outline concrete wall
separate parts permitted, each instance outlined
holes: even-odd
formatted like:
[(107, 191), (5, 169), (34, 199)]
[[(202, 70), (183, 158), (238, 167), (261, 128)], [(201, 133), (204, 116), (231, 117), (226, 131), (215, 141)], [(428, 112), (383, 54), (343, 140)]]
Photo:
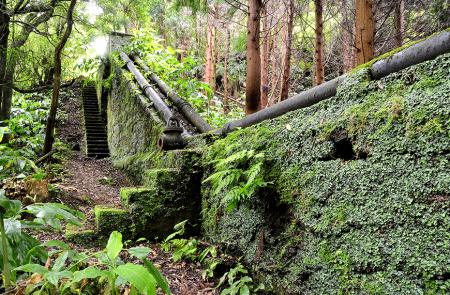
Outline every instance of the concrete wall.
[[(267, 292), (281, 294), (450, 294), (450, 95), (450, 54), (435, 59), (410, 68), (377, 81), (371, 81), (364, 71), (356, 73), (339, 89), (336, 97), (318, 104), (231, 134), (206, 148), (203, 161), (205, 170), (204, 179), (218, 171), (213, 163), (234, 156), (246, 150), (264, 154), (263, 160), (253, 157), (228, 164), (228, 169), (247, 169), (262, 161), (263, 165), (258, 175), (268, 184), (258, 189), (250, 198), (243, 197), (235, 210), (227, 210), (229, 194), (232, 187), (248, 180), (244, 174), (239, 180), (217, 192), (210, 182), (202, 183), (203, 233), (211, 242), (221, 244), (237, 256), (241, 256), (259, 280), (265, 283)], [(224, 179), (219, 183), (231, 182)]]

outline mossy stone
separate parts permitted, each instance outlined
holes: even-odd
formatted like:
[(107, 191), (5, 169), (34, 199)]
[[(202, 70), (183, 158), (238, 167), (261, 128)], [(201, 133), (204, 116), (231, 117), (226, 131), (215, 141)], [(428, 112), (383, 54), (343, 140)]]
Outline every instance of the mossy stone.
[(103, 238), (107, 238), (113, 231), (117, 231), (121, 232), (124, 237), (128, 239), (133, 238), (135, 233), (134, 228), (129, 212), (125, 210), (100, 206), (96, 206), (94, 209), (95, 221), (97, 229), (99, 236)]
[(203, 233), (211, 242), (223, 244), (236, 255), (241, 256), (259, 280), (265, 283), (266, 291), (278, 294), (450, 294), (450, 176), (450, 131), (449, 84), (450, 53), (437, 58), (409, 68), (376, 81), (371, 80), (366, 69), (351, 75), (339, 88), (335, 97), (317, 104), (233, 133), (216, 141), (204, 150), (204, 180), (215, 172), (213, 164), (243, 150), (252, 150), (265, 153), (265, 162), (261, 174), (272, 185), (260, 190), (231, 213), (224, 210), (222, 201), (227, 192), (214, 193), (208, 182), (202, 185), (202, 221)]
[(67, 240), (68, 241), (78, 245), (89, 246), (96, 246), (97, 244), (97, 235), (95, 231), (90, 229), (84, 229), (82, 226), (80, 227), (74, 225), (68, 224), (66, 227), (65, 235)]

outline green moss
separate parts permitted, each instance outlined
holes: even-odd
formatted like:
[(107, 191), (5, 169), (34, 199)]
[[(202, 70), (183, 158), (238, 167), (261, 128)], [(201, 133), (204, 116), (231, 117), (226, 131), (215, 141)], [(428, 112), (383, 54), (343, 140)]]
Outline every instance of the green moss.
[(94, 230), (86, 229), (72, 225), (69, 224), (66, 226), (66, 230), (65, 234), (67, 241), (79, 245), (88, 246), (92, 246), (96, 245), (97, 237), (97, 235)]
[(125, 210), (100, 206), (96, 206), (94, 209), (95, 221), (97, 229), (99, 236), (104, 237), (109, 237), (110, 233), (114, 231), (118, 231), (122, 233), (126, 238), (132, 238), (134, 235), (134, 227), (130, 218), (129, 212)]
[[(313, 106), (233, 133), (215, 142), (204, 151), (204, 179), (213, 173), (214, 161), (225, 158), (239, 151), (251, 149), (266, 154), (264, 169), (265, 181), (274, 182), (270, 188), (262, 191), (231, 213), (221, 211), (221, 199), (226, 192), (216, 195), (207, 183), (202, 184), (202, 223), (204, 235), (213, 242), (225, 244), (228, 250), (243, 257), (258, 277), (265, 282), (268, 292), (279, 294), (447, 294), (450, 290), (449, 272), (450, 268), (450, 205), (446, 201), (450, 193), (449, 163), (448, 154), (450, 147), (450, 110), (448, 106), (450, 53), (372, 82), (364, 71), (351, 76), (339, 88), (336, 97)], [(257, 256), (263, 243), (261, 258)], [(260, 241), (261, 231), (265, 239)]]
[(121, 188), (120, 193), (120, 197), (122, 202), (125, 206), (129, 206), (130, 204), (135, 202), (140, 199), (143, 195), (145, 196), (151, 192), (151, 190), (147, 188)]
[(112, 66), (114, 77), (112, 82), (114, 86), (109, 97), (107, 110), (108, 118), (108, 141), (113, 162), (117, 166), (123, 169), (138, 183), (142, 182), (142, 172), (155, 166), (160, 158), (160, 153), (157, 148), (157, 140), (164, 127), (161, 121), (153, 119), (158, 115), (150, 116), (144, 110), (140, 104), (134, 87), (132, 87), (132, 81), (113, 60)]

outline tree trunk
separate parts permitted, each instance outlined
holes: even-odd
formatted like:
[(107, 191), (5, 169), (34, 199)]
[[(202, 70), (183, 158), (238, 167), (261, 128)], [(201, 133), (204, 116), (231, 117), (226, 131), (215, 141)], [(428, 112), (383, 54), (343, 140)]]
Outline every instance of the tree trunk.
[[(10, 118), (13, 92), (13, 88), (15, 68), (15, 61), (12, 57), (7, 67), (2, 83), (4, 83), (1, 88), (2, 92), (2, 101), (0, 113), (0, 121), (6, 122), (2, 125), (7, 125)], [(4, 137), (3, 135), (2, 143), (7, 143), (10, 137), (7, 133)]]
[[(270, 86), (271, 90), (270, 89), (269, 100), (269, 106), (274, 105), (276, 102), (276, 90), (279, 78), (277, 64), (278, 66), (278, 50), (279, 34), (277, 33), (272, 35), (274, 36), (273, 37), (271, 45), (271, 74), (272, 74)], [(277, 26), (273, 29), (276, 31), (278, 30)]]
[(323, 5), (322, 0), (315, 0), (315, 40), (315, 81), (316, 85), (321, 85), (324, 81), (324, 70), (323, 57), (324, 53), (323, 44), (324, 40), (323, 31)]
[(229, 106), (228, 95), (229, 97), (228, 88), (228, 61), (230, 49), (230, 30), (227, 26), (226, 31), (226, 48), (224, 58), (224, 77), (223, 79), (224, 83), (223, 87), (224, 87), (223, 108), (224, 114), (228, 114), (229, 110)]
[(0, 5), (0, 124), (5, 124), (1, 122), (6, 119), (3, 113), (3, 108), (5, 97), (3, 93), (6, 85), (5, 77), (7, 69), (8, 52), (9, 28), (10, 18), (8, 14), (6, 13), (7, 9), (7, 5), (6, 0), (1, 0)]
[(266, 108), (268, 104), (268, 96), (269, 88), (268, 84), (269, 78), (269, 41), (270, 43), (269, 36), (270, 36), (269, 25), (268, 19), (269, 15), (267, 11), (269, 6), (266, 6), (262, 11), (263, 35), (261, 55), (261, 108)]
[(44, 144), (43, 153), (44, 155), (50, 152), (52, 149), (54, 141), (54, 132), (60, 92), (62, 71), (62, 65), (61, 55), (67, 41), (71, 34), (73, 26), (73, 14), (77, 0), (71, 0), (67, 14), (67, 25), (66, 29), (62, 38), (55, 48), (54, 59), (54, 66), (55, 70), (54, 73), (53, 88), (51, 105), (48, 119), (46, 129), (46, 134)]
[(262, 0), (248, 0), (248, 7), (249, 7), (247, 23), (247, 68), (246, 91), (246, 98), (245, 113), (248, 115), (256, 112), (260, 110), (261, 84), (261, 63), (259, 39), (260, 39), (260, 15), (262, 7)]
[(214, 23), (214, 16), (215, 14), (213, 8), (211, 7), (208, 13), (207, 39), (206, 58), (204, 81), (206, 83), (210, 86), (213, 91), (215, 90), (215, 47), (216, 31)]
[(394, 10), (395, 18), (395, 43), (396, 47), (401, 47), (403, 44), (404, 24), (404, 0), (398, 0), (395, 4), (395, 12)]
[(355, 34), (356, 42), (356, 53), (357, 65), (362, 64), (367, 62), (371, 60), (374, 56), (374, 32), (375, 28), (372, 3), (372, 0), (356, 0), (356, 20), (355, 24), (356, 30)]
[(293, 35), (294, 13), (294, 0), (289, 0), (288, 7), (287, 12), (288, 10), (288, 15), (286, 31), (285, 49), (284, 60), (283, 64), (284, 64), (282, 79), (280, 98), (280, 102), (288, 98), (289, 93), (290, 79), (291, 61), (292, 43)]

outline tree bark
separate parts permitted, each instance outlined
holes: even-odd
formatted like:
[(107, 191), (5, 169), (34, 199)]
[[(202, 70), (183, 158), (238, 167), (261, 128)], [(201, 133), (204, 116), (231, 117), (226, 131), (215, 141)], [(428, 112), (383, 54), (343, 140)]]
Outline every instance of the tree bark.
[(353, 10), (353, 1), (343, 0), (341, 8), (341, 14), (343, 15), (342, 22), (342, 48), (343, 68), (343, 72), (347, 72), (352, 69), (355, 65), (355, 49), (354, 44), (355, 38), (353, 38), (355, 31), (355, 25), (354, 21), (352, 17), (347, 14), (349, 9)]
[(405, 26), (404, 19), (404, 0), (397, 0), (395, 4), (395, 8), (394, 12), (395, 18), (395, 43), (396, 47), (401, 47), (403, 44), (404, 24)]
[(266, 108), (268, 105), (268, 100), (269, 88), (268, 84), (269, 78), (269, 41), (270, 43), (269, 37), (270, 33), (269, 28), (269, 24), (268, 19), (269, 15), (267, 11), (269, 6), (266, 6), (262, 11), (263, 35), (261, 55), (261, 108)]
[[(279, 34), (277, 33), (278, 34), (273, 34), (271, 46), (270, 52), (271, 51), (270, 57), (271, 59), (271, 73), (272, 77), (271, 78), (269, 100), (269, 106), (274, 105), (276, 102), (276, 92), (277, 86), (279, 79), (279, 70), (277, 66), (279, 61), (278, 56)], [(277, 25), (274, 29), (275, 31), (278, 30)]]
[(288, 0), (288, 8), (287, 6), (288, 15), (286, 31), (285, 49), (284, 60), (283, 65), (284, 63), (283, 71), (281, 89), (280, 98), (280, 102), (288, 98), (289, 93), (290, 79), (291, 61), (292, 45), (293, 33), (294, 15), (294, 11), (295, 7), (294, 0)]
[[(7, 70), (8, 48), (9, 32), (10, 32), (9, 28), (10, 18), (6, 11), (7, 11), (7, 4), (6, 0), (1, 0), (0, 5), (0, 121), (5, 121), (4, 115), (2, 110), (4, 105), (5, 95), (3, 94), (6, 85), (5, 76)], [(0, 123), (4, 125), (4, 123)]]
[(323, 46), (324, 46), (323, 25), (323, 5), (322, 0), (315, 0), (315, 42), (315, 81), (316, 85), (321, 85), (324, 81), (324, 76), (325, 74), (323, 60), (324, 51)]
[(207, 37), (206, 60), (204, 80), (205, 84), (206, 83), (210, 86), (213, 91), (215, 90), (215, 47), (216, 31), (214, 23), (215, 14), (214, 9), (212, 6), (209, 9), (208, 16)]
[(224, 114), (228, 114), (229, 110), (229, 103), (228, 98), (229, 94), (228, 89), (228, 61), (230, 49), (230, 30), (227, 26), (226, 31), (226, 46), (224, 58), (224, 77), (223, 79), (224, 83), (223, 88), (224, 86), (223, 106), (223, 108)]
[(55, 69), (54, 74), (53, 88), (51, 105), (48, 118), (46, 129), (46, 134), (44, 143), (43, 154), (49, 153), (52, 149), (54, 141), (54, 132), (56, 120), (56, 116), (58, 107), (62, 75), (62, 65), (61, 55), (63, 50), (72, 31), (73, 25), (73, 15), (75, 7), (77, 0), (71, 0), (67, 14), (67, 24), (66, 29), (62, 38), (55, 48), (54, 59), (54, 65)]
[(356, 42), (356, 53), (357, 65), (362, 64), (367, 62), (371, 60), (374, 56), (374, 38), (375, 28), (373, 12), (372, 0), (356, 0), (356, 20), (355, 24), (356, 30), (355, 34)]
[(246, 98), (245, 113), (248, 115), (257, 112), (261, 107), (260, 99), (261, 95), (261, 63), (259, 39), (260, 39), (260, 15), (262, 7), (262, 0), (248, 0), (248, 7), (249, 7), (247, 23), (247, 67), (246, 90)]

